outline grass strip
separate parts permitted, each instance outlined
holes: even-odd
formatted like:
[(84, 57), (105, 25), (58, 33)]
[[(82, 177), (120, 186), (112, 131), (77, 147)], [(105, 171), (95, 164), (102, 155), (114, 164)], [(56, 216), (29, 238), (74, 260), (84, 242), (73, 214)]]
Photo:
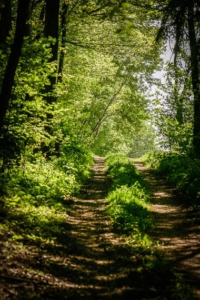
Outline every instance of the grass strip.
[(148, 202), (148, 194), (143, 180), (140, 176), (134, 165), (130, 162), (128, 158), (120, 154), (116, 155), (110, 155), (106, 158), (107, 172), (108, 176), (111, 178), (112, 182), (111, 188), (107, 198), (108, 206), (107, 210), (112, 220), (114, 227), (119, 230), (127, 234), (134, 242), (138, 242), (144, 244), (151, 243), (149, 239), (147, 234), (148, 230), (152, 227), (152, 221), (150, 217), (149, 212), (150, 206)]

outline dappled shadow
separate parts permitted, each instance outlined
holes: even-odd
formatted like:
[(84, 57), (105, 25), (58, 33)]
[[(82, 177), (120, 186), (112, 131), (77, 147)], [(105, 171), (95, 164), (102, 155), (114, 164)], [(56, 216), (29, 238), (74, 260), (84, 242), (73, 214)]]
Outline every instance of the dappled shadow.
[(185, 195), (178, 194), (171, 184), (167, 183), (165, 179), (155, 174), (155, 172), (147, 168), (141, 163), (136, 163), (136, 165), (141, 174), (148, 184), (150, 195), (150, 200), (152, 204), (152, 214), (154, 221), (154, 228), (150, 234), (154, 240), (158, 240), (162, 248), (173, 263), (177, 273), (182, 275), (186, 283), (190, 284), (195, 290), (200, 297), (200, 288), (199, 284), (200, 280), (200, 222), (199, 218), (200, 216), (199, 211), (195, 208), (187, 205), (188, 201)]
[[(182, 299), (176, 297), (174, 288), (177, 279), (171, 262), (166, 260), (159, 251), (141, 247), (133, 248), (127, 246), (123, 237), (115, 231), (106, 212), (107, 205), (105, 199), (110, 183), (105, 174), (104, 158), (96, 157), (92, 177), (86, 182), (77, 196), (69, 200), (67, 206), (67, 222), (58, 224), (62, 230), (55, 234), (56, 240), (45, 243), (32, 240), (22, 241), (28, 245), (16, 253), (14, 248), (9, 252), (9, 243), (7, 247), (8, 253), (1, 257), (1, 273), (0, 280), (2, 300), (7, 299), (23, 300), (34, 299), (49, 299), (93, 300), (116, 299), (137, 300)], [(163, 212), (158, 209), (152, 212), (158, 224), (158, 232), (156, 226), (152, 231), (152, 236), (160, 239), (165, 238), (162, 234)], [(171, 209), (171, 223), (167, 224), (169, 232), (167, 234), (168, 238), (175, 224), (176, 214), (172, 204)], [(57, 226), (53, 219), (51, 224)], [(9, 264), (5, 269), (4, 263)], [(16, 259), (12, 259), (12, 252)], [(193, 299), (192, 296), (184, 299)], [(10, 255), (9, 262), (6, 258)], [(196, 247), (193, 251), (197, 251)]]

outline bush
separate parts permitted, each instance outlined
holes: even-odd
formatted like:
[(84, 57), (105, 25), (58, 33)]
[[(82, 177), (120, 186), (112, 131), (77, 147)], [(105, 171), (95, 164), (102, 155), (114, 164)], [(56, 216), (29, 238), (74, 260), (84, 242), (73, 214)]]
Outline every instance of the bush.
[(200, 168), (200, 160), (192, 159), (186, 155), (173, 152), (167, 152), (157, 151), (149, 154), (146, 162), (155, 169), (157, 173), (164, 175), (170, 182), (174, 183), (177, 189), (188, 196), (188, 199), (191, 199), (194, 203), (199, 201), (200, 195), (200, 176), (199, 172)]
[[(64, 157), (51, 157), (51, 159), (46, 159), (41, 153), (37, 153), (31, 159), (28, 155), (20, 160), (18, 165), (14, 164), (13, 166), (6, 169), (0, 176), (0, 190), (3, 196), (0, 211), (0, 234), (5, 231), (10, 232), (10, 239), (15, 240), (28, 241), (33, 240), (42, 242), (53, 241), (56, 239), (56, 235), (61, 233), (67, 217), (66, 210), (67, 201), (71, 195), (75, 193), (79, 190), (81, 183), (81, 179), (84, 179), (87, 174), (89, 175), (91, 156), (84, 163), (81, 152), (80, 159), (75, 162)], [(75, 167), (80, 163), (80, 167)]]

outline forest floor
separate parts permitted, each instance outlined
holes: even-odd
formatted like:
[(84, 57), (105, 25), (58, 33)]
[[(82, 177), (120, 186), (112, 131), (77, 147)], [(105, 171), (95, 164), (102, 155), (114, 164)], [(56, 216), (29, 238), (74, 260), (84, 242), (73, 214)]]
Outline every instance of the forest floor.
[(155, 225), (150, 233), (151, 237), (161, 245), (157, 248), (143, 250), (139, 247), (131, 247), (125, 244), (125, 237), (114, 229), (109, 216), (106, 212), (107, 205), (105, 199), (111, 182), (106, 176), (105, 159), (101, 157), (95, 157), (95, 163), (93, 167), (93, 175), (83, 186), (78, 196), (68, 200), (67, 209), (68, 216), (60, 234), (54, 244), (41, 247), (35, 244), (29, 246), (15, 254), (11, 244), (6, 246), (13, 252), (11, 259), (4, 255), (3, 250), (0, 256), (0, 300), (54, 299), (85, 300), (134, 300), (186, 300), (193, 299), (190, 286), (200, 297), (200, 225), (197, 218), (198, 214), (194, 209), (183, 207), (180, 201), (182, 197), (174, 195), (173, 190), (163, 179), (157, 177), (140, 162), (135, 164), (148, 184), (152, 205), (152, 217), (155, 221)]

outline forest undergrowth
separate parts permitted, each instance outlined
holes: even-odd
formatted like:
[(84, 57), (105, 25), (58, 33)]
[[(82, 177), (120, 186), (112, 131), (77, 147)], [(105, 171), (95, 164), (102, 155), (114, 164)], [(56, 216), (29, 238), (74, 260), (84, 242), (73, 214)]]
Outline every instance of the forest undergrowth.
[[(93, 160), (91, 154), (74, 148), (72, 155), (56, 157), (47, 158), (40, 152), (34, 156), (27, 153), (17, 162), (11, 159), (9, 164), (3, 165), (4, 169), (0, 177), (0, 268), (1, 288), (0, 292), (2, 299), (18, 299), (19, 295), (16, 295), (14, 290), (9, 291), (7, 286), (11, 280), (18, 283), (29, 281), (34, 278), (37, 280), (45, 275), (41, 272), (37, 272), (31, 267), (32, 259), (40, 259), (40, 252), (49, 247), (56, 247), (58, 241), (66, 225), (68, 201), (72, 195), (78, 192), (81, 186), (90, 174), (90, 170)], [(34, 299), (35, 292), (27, 291), (23, 299)]]
[(176, 187), (177, 191), (185, 195), (186, 205), (199, 206), (200, 192), (200, 178), (199, 174), (200, 166), (200, 160), (192, 157), (185, 153), (174, 151), (167, 152), (163, 151), (155, 151), (149, 153), (145, 159), (145, 163), (149, 166), (154, 169), (156, 173), (163, 176)]
[[(7, 242), (12, 241), (18, 243), (25, 241), (34, 241), (40, 243), (53, 243), (54, 239), (54, 235), (60, 231), (60, 225), (66, 220), (66, 201), (71, 195), (77, 193), (84, 180), (89, 176), (92, 157), (84, 153), (80, 160), (75, 154), (76, 160), (65, 159), (61, 157), (57, 158), (46, 159), (42, 154), (30, 158), (26, 157), (26, 160), (22, 161), (17, 165), (10, 166), (1, 174), (0, 183), (1, 194), (0, 227), (3, 239), (7, 236)], [(81, 160), (85, 160), (85, 164), (83, 166)]]

